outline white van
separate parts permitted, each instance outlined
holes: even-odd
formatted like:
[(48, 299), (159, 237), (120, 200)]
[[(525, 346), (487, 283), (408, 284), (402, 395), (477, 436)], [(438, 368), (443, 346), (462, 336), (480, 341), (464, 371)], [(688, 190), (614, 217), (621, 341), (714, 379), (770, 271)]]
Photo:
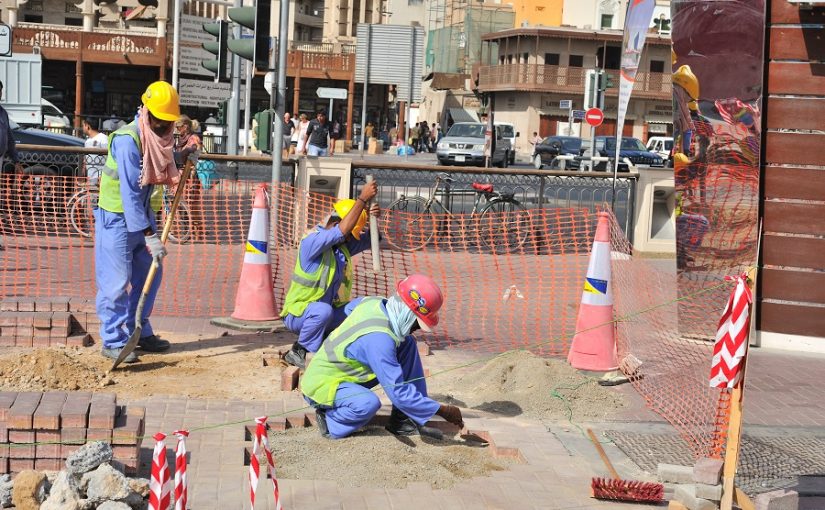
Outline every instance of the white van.
[(41, 98), (41, 108), (43, 120), (42, 124), (44, 128), (66, 128), (71, 127), (71, 121), (51, 102), (45, 99)]
[(654, 136), (649, 138), (646, 146), (648, 151), (655, 153), (662, 157), (666, 165), (670, 158), (673, 145), (673, 138), (671, 137)]
[(516, 138), (520, 136), (520, 133), (515, 131), (515, 128), (513, 124), (504, 122), (494, 122), (495, 126), (500, 126), (502, 137), (509, 140), (511, 149), (508, 163), (512, 165), (515, 163), (516, 144)]

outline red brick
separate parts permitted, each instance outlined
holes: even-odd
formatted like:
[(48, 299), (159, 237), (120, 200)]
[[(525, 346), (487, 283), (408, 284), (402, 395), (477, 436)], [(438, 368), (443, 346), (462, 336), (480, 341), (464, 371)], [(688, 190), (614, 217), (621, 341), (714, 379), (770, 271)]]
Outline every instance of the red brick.
[(9, 472), (9, 468), (8, 459), (4, 457), (0, 458), (0, 474), (8, 474)]
[(113, 459), (110, 463), (112, 467), (125, 474), (126, 475), (137, 475), (139, 468), (139, 459), (129, 460), (125, 460)]
[(48, 298), (35, 298), (34, 303), (36, 313), (37, 312), (51, 312), (51, 300)]
[(133, 416), (138, 417), (142, 419), (145, 418), (145, 414), (146, 410), (145, 407), (139, 406), (128, 406), (126, 410), (127, 416)]
[(287, 428), (287, 422), (285, 418), (276, 418), (268, 421), (268, 425), (271, 430), (276, 431), (285, 431)]
[(287, 416), (286, 419), (287, 424), (287, 428), (302, 428), (306, 426), (306, 419), (304, 413), (300, 414), (292, 414)]
[(66, 458), (84, 445), (65, 444), (61, 444), (61, 458)]
[(37, 443), (46, 442), (60, 442), (62, 436), (61, 431), (57, 430), (35, 430), (35, 439)]
[(526, 460), (518, 448), (508, 447), (495, 447), (495, 456), (505, 458), (511, 459), (520, 463), (526, 463)]
[(112, 438), (112, 429), (108, 428), (93, 428), (89, 427), (86, 432), (88, 442), (89, 441), (103, 441), (111, 444)]
[(0, 346), (16, 346), (16, 341), (15, 337), (16, 335), (16, 326), (7, 326), (5, 327), (0, 327)]
[(71, 314), (67, 312), (63, 311), (64, 312), (53, 312), (52, 319), (52, 330), (57, 330), (58, 334), (64, 337), (68, 337), (71, 332)]
[(431, 375), (430, 369), (428, 368), (423, 368), (423, 374), (425, 378), (429, 378)]
[(46, 392), (43, 396), (37, 409), (34, 414), (33, 421), (33, 426), (35, 429), (60, 430), (60, 414), (66, 400), (67, 396), (66, 392)]
[(11, 407), (15, 400), (17, 396), (17, 392), (4, 391), (0, 391), (0, 422), (6, 422), (7, 420), (8, 411)]
[(10, 458), (8, 459), (9, 469), (9, 473), (19, 473), (26, 470), (30, 470), (34, 469), (34, 458), (28, 459)]
[(33, 430), (22, 430), (8, 429), (8, 441), (11, 443), (34, 443), (36, 438), (36, 432)]
[(6, 311), (2, 311), (0, 314), (0, 327), (13, 327), (17, 325), (17, 314), (13, 312)]
[(143, 434), (144, 422), (142, 418), (135, 416), (122, 415), (117, 417), (112, 435), (112, 443), (116, 445), (133, 445), (137, 443), (137, 437)]
[(87, 428), (88, 416), (92, 393), (88, 392), (72, 392), (67, 395), (67, 399), (60, 413), (62, 427), (67, 428)]
[(113, 458), (120, 460), (134, 460), (139, 459), (140, 451), (139, 446), (133, 445), (115, 445), (112, 447), (113, 451)]
[(58, 312), (70, 312), (70, 297), (51, 297), (51, 311)]
[(60, 432), (60, 441), (65, 444), (77, 443), (80, 444), (85, 444), (86, 440), (86, 428), (63, 428)]
[(0, 444), (7, 443), (8, 441), (8, 430), (5, 422), (0, 422)]
[(16, 328), (16, 336), (15, 334), (16, 342), (16, 346), (21, 347), (33, 347), (33, 330), (32, 326), (19, 326), (19, 324)]
[(115, 424), (116, 404), (116, 395), (113, 393), (93, 393), (89, 410), (89, 420), (88, 427), (98, 429), (113, 429)]
[(32, 341), (32, 347), (50, 347), (50, 329), (34, 329), (34, 333)]
[(35, 448), (35, 458), (39, 459), (43, 458), (54, 459), (61, 459), (61, 444), (38, 444)]
[(93, 345), (92, 337), (87, 333), (83, 333), (70, 335), (66, 339), (66, 345), (69, 347), (87, 347)]
[(31, 459), (35, 458), (35, 445), (19, 444), (9, 443), (9, 453), (8, 457), (11, 459)]
[(64, 463), (63, 459), (59, 458), (42, 458), (38, 457), (35, 461), (35, 469), (39, 471), (59, 471), (64, 468)]
[(51, 310), (47, 311), (38, 310), (34, 315), (33, 320), (33, 326), (37, 329), (50, 329), (52, 326), (52, 314)]
[(417, 341), (417, 345), (418, 351), (420, 356), (430, 356), (431, 354), (431, 350), (429, 345), (425, 342), (421, 341)]
[(16, 312), (18, 307), (16, 298), (5, 298), (0, 301), (0, 312), (10, 311), (12, 312)]
[(26, 313), (18, 313), (16, 316), (16, 322), (17, 326), (33, 326), (35, 313), (33, 311)]
[(22, 430), (31, 429), (33, 425), (33, 415), (42, 397), (42, 393), (36, 392), (20, 392), (17, 397), (14, 403), (9, 410), (7, 422), (10, 429), (15, 429)]
[(18, 311), (23, 312), (35, 312), (35, 299), (30, 297), (24, 297), (20, 296), (16, 298), (18, 305)]
[(317, 416), (315, 412), (307, 412), (309, 413), (305, 413), (305, 419), (308, 426), (313, 426), (313, 427), (317, 426)]
[(292, 366), (283, 369), (281, 376), (281, 391), (292, 391), (298, 387), (299, 368)]
[[(0, 462), (4, 462), (9, 456), (9, 447), (8, 443), (3, 443), (1, 444), (0, 445)], [(0, 474), (2, 474), (1, 470)]]

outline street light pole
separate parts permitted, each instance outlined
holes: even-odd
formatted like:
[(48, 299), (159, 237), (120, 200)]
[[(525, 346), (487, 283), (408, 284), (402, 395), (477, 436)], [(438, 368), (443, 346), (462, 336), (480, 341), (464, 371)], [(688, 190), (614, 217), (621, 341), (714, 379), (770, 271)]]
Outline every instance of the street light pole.
[(174, 0), (174, 16), (173, 39), (172, 86), (179, 91), (178, 87), (180, 60), (180, 28), (182, 4), (183, 0)]

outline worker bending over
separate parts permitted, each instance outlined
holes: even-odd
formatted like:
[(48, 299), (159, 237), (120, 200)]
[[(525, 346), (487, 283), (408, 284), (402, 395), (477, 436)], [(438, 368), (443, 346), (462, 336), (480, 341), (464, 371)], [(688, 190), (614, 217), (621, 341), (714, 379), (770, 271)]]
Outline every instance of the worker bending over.
[(395, 295), (389, 298), (379, 297), (365, 297), (348, 305), (349, 315), (339, 327), (332, 332), (312, 359), (301, 381), (301, 389), (307, 401), (316, 409), (317, 421), (321, 434), (334, 439), (346, 437), (368, 423), (381, 407), (380, 399), (371, 389), (379, 383), (392, 403), (391, 417), (386, 429), (396, 435), (416, 435), (435, 414), (463, 429), (462, 415), (457, 407), (439, 403), (428, 397), (422, 366), (413, 332), (419, 329), (429, 331), (438, 324), (438, 313), (443, 301), (441, 290), (430, 277), (422, 275), (412, 275), (398, 283)]
[[(318, 351), (325, 335), (338, 326), (346, 318), (344, 306), (350, 302), (353, 272), (351, 257), (370, 247), (370, 237), (363, 234), (367, 223), (366, 204), (377, 195), (377, 185), (374, 181), (365, 184), (357, 200), (347, 199), (337, 201), (326, 221), (304, 237), (300, 243), (295, 266), (283, 309), (280, 314), (286, 327), (291, 331), (298, 334), (298, 339), (285, 356), (285, 361), (301, 369), (305, 368), (306, 353)], [(371, 215), (380, 216), (380, 209), (376, 202), (370, 208)]]

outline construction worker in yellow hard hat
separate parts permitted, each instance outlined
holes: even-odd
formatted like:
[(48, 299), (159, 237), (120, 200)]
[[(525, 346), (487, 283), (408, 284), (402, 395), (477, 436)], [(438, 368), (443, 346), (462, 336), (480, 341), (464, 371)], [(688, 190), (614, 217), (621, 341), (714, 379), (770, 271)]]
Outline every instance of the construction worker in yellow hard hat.
[[(280, 314), (286, 327), (298, 335), (298, 339), (285, 356), (285, 360), (292, 365), (305, 368), (306, 353), (318, 351), (327, 333), (340, 325), (346, 317), (345, 306), (350, 302), (353, 271), (351, 257), (370, 247), (370, 237), (363, 234), (367, 223), (366, 204), (376, 197), (378, 187), (374, 181), (365, 184), (357, 199), (340, 200), (333, 205), (333, 210), (325, 221), (304, 237), (299, 245), (296, 263), (283, 308)], [(368, 212), (375, 216), (380, 216), (380, 208), (374, 201)]]
[[(97, 290), (96, 309), (101, 322), (102, 355), (116, 360), (135, 328), (136, 307), (151, 265), (162, 260), (167, 253), (158, 234), (156, 215), (162, 205), (161, 185), (176, 183), (180, 176), (174, 161), (174, 125), (180, 116), (178, 92), (168, 83), (159, 81), (149, 85), (141, 96), (142, 105), (133, 121), (111, 133), (108, 142), (108, 155), (100, 177), (98, 206), (95, 210), (95, 266)], [(170, 343), (155, 336), (148, 319), (161, 281), (160, 268), (146, 299), (142, 320), (142, 333), (137, 348), (149, 352), (161, 352), (169, 349)], [(129, 363), (139, 361), (133, 351), (123, 361)]]

